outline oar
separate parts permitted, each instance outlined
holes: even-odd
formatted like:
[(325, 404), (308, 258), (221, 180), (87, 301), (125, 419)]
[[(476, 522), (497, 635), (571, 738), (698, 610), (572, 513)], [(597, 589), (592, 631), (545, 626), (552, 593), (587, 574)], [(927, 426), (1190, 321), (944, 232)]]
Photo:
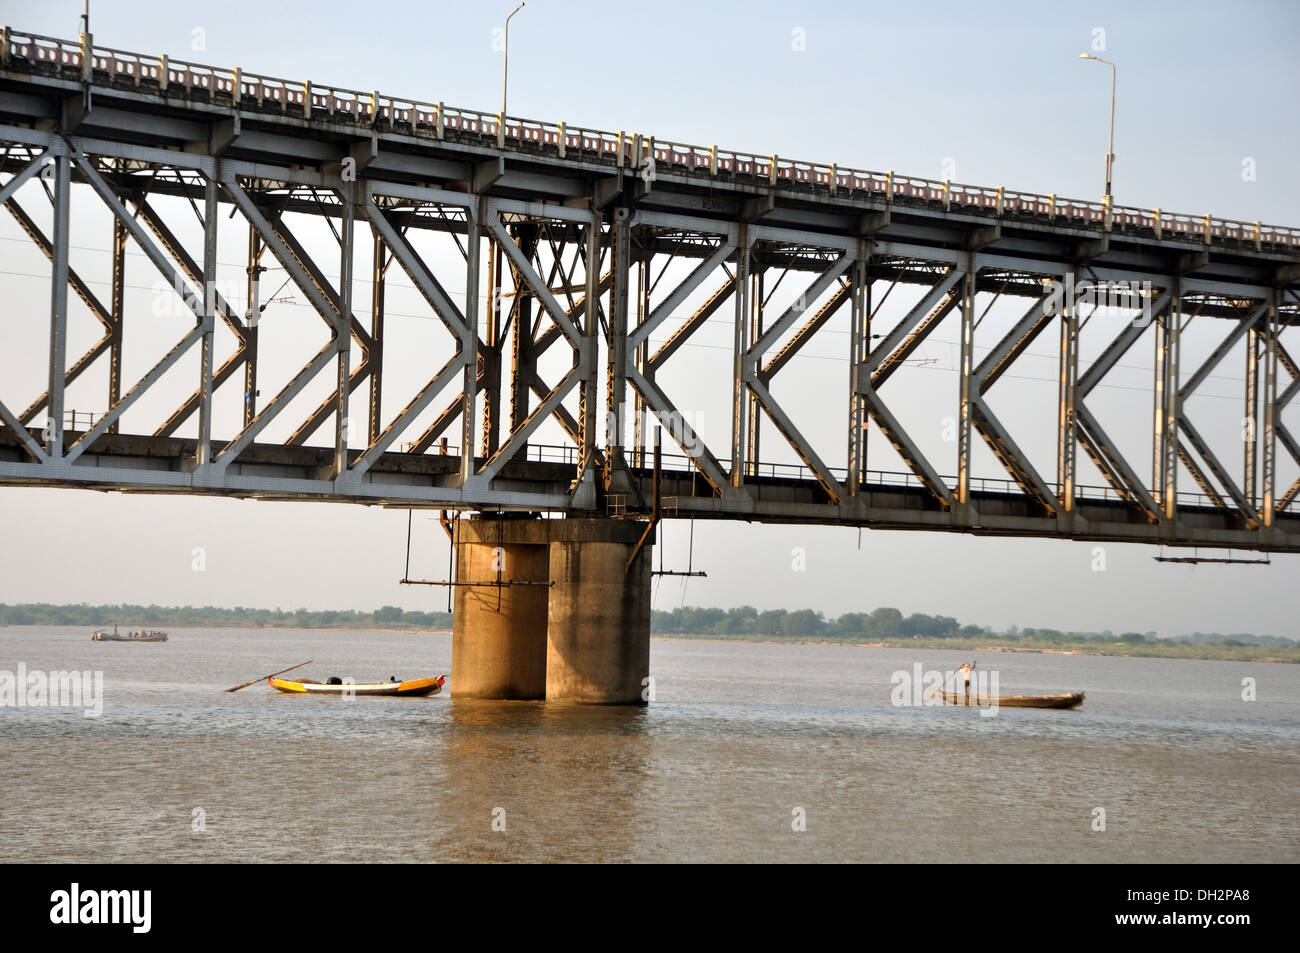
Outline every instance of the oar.
[(309, 664), (315, 660), (308, 660), (267, 676), (261, 677), (225, 690), (227, 692), (235, 692), (271, 677), (285, 673)]

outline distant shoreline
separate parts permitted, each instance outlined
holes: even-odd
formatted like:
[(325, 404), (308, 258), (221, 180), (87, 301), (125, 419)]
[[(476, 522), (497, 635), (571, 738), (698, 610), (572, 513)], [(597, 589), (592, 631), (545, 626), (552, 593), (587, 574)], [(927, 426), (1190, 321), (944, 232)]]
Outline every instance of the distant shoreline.
[(1039, 645), (1013, 644), (1008, 640), (953, 638), (904, 638), (863, 641), (839, 639), (783, 638), (746, 634), (730, 636), (712, 634), (652, 633), (652, 638), (684, 641), (753, 642), (783, 645), (818, 645), (872, 648), (896, 648), (995, 653), (1020, 653), (1227, 661), (1291, 664), (1300, 664), (1300, 647), (1294, 648), (1246, 645), (1221, 646), (1205, 643), (1102, 643), (1081, 641)]
[[(929, 637), (858, 640), (838, 638), (781, 637), (749, 633), (732, 635), (711, 634), (660, 633), (651, 631), (653, 639), (683, 641), (742, 642), (787, 645), (849, 646), (867, 648), (896, 648), (993, 653), (1021, 653), (1226, 661), (1289, 664), (1300, 664), (1300, 648), (1250, 645), (1219, 645), (1212, 643), (1163, 642), (1099, 642), (1095, 640), (1054, 641), (1050, 644), (1025, 644), (1027, 640), (958, 637), (948, 638)], [(341, 631), (428, 635), (452, 635), (451, 628), (416, 625), (367, 625), (353, 621), (316, 626), (301, 626), (277, 624), (187, 623), (150, 623), (145, 627), (179, 629), (215, 629), (320, 632)], [(15, 628), (61, 625), (57, 623), (5, 623), (0, 627)], [(74, 624), (61, 627), (78, 627)]]
[[(350, 624), (335, 624), (324, 626), (302, 626), (271, 624), (181, 623), (183, 624), (161, 623), (146, 623), (140, 628), (166, 630), (198, 630), (209, 629), (291, 631), (341, 631), (409, 634), (451, 635), (451, 629), (416, 625), (406, 626), (373, 626)], [(0, 628), (29, 628), (44, 627), (81, 628), (80, 624), (48, 623), (0, 623)]]

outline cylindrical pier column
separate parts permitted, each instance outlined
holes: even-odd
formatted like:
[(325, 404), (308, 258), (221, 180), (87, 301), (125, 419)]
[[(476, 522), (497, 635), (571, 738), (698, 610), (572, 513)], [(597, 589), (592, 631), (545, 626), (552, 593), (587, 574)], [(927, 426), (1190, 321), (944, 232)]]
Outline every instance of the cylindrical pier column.
[(649, 670), (651, 537), (626, 570), (645, 526), (643, 522), (597, 519), (563, 520), (564, 532), (554, 534), (550, 547), (550, 575), (553, 585), (550, 592), (547, 643), (546, 697), (550, 701), (602, 704), (642, 704)]
[(451, 689), (452, 698), (531, 699), (598, 704), (641, 704), (649, 671), (651, 534), (638, 552), (637, 545), (647, 527), (644, 521), (597, 518), (483, 518), (459, 521), (457, 531), (457, 583), (480, 583), (456, 586)]
[(546, 683), (549, 558), (546, 543), (517, 543), (519, 534), (509, 532), (515, 521), (481, 520), (460, 521), (458, 530), (456, 582), (461, 583), (494, 583), (498, 580), (513, 583), (529, 582), (533, 585), (460, 585), (456, 586), (453, 625), (451, 696), (462, 698), (501, 699), (544, 699)]

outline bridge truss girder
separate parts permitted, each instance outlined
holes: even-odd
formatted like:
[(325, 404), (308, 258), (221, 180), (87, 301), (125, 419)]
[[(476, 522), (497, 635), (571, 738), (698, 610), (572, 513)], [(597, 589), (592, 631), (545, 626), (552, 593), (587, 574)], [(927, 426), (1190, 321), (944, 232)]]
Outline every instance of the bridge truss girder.
[[(487, 178), (420, 183), (366, 171), (345, 178), (343, 161), (304, 167), (199, 150), (179, 151), (59, 130), (0, 125), (0, 200), (51, 265), (48, 388), (20, 412), (10, 411), (0, 382), (0, 483), (465, 508), (599, 512), (616, 492), (646, 507), (646, 413), (660, 415), (685, 455), (679, 472), (666, 475), (679, 515), (1300, 551), (1299, 481), (1277, 488), (1277, 444), (1300, 465), (1300, 446), (1280, 415), (1300, 390), (1300, 372), (1280, 337), (1300, 313), (1295, 287), (1224, 281), (1094, 260), (1039, 257), (975, 240), (961, 247), (924, 242), (870, 225), (849, 233), (770, 223), (760, 213), (718, 218), (672, 210), (629, 187), (614, 197), (598, 182), (561, 202), (494, 189)], [(254, 286), (243, 304), (227, 301), (211, 285), (219, 230), (230, 228), (223, 206), (249, 230), (248, 274), (259, 274), (268, 251), (324, 323), (329, 339), (269, 401), (258, 403), (258, 320), (265, 306)], [(946, 478), (889, 405), (887, 384), (946, 320), (960, 324), (957, 475)], [(849, 328), (844, 467), (839, 469), (772, 390), (798, 356), (846, 308)], [(1055, 480), (1038, 470), (986, 398), (991, 388), (1053, 324), (1060, 334)], [(453, 350), (399, 412), (385, 416), (381, 399), (385, 364), (383, 282), (396, 263), (443, 327)], [(183, 299), (194, 319), (159, 362), (125, 390), (121, 378), (124, 252), (132, 243)], [(726, 445), (708, 446), (655, 377), (689, 358), (683, 347), (709, 321), (731, 323), (731, 428)], [(1086, 405), (1086, 398), (1145, 333), (1155, 338), (1152, 477), (1145, 481)], [(1090, 367), (1081, 366), (1079, 341), (1090, 315), (1050, 303), (1042, 282), (1073, 279), (1150, 281), (1153, 331), (1128, 323)], [(1184, 402), (1243, 340), (1247, 346), (1246, 403), (1254, 426), (1238, 481), (1185, 412)], [(113, 212), (114, 287), (106, 305), (68, 264), (73, 189)], [(174, 411), (138, 433), (121, 433), (122, 415), (194, 349), (201, 355), (193, 391)], [(83, 431), (62, 427), (65, 389), (106, 356), (111, 364), (105, 414)], [(306, 387), (333, 367), (332, 391), (276, 446), (257, 439)], [(1200, 315), (1223, 323), (1224, 341), (1189, 375), (1179, 367), (1179, 336)], [(1027, 312), (980, 357), (977, 333), (993, 302), (1006, 295), (1030, 299)], [(68, 289), (82, 299), (104, 334), (78, 359), (67, 355)], [(201, 248), (190, 249), (154, 205), (153, 195), (185, 196), (203, 228)], [(245, 411), (241, 429), (225, 438), (213, 433), (213, 393), (242, 377)], [(795, 479), (764, 474), (760, 431), (769, 424), (803, 464)], [(873, 424), (909, 468), (898, 482), (872, 481), (867, 463)], [(294, 232), (293, 215), (325, 219), (337, 239), (337, 262), (321, 261)], [(367, 320), (354, 313), (352, 268), (363, 243), (373, 247), (375, 293)], [(563, 462), (529, 459), (529, 444), (549, 420), (573, 443)], [(1115, 497), (1091, 500), (1078, 492), (1076, 449), (1090, 457)], [(974, 436), (986, 443), (1010, 480), (997, 492), (973, 471)], [(54, 226), (48, 237), (17, 199), (38, 183), (50, 193)], [(351, 396), (363, 382), (370, 386), (363, 446), (351, 447), (347, 425)], [(880, 334), (884, 304), (900, 284), (920, 289), (919, 300)], [(413, 239), (423, 232), (451, 240), (459, 252), (455, 268), (424, 255)], [(571, 361), (557, 382), (544, 381), (538, 359), (567, 346)], [(1179, 505), (1179, 462), (1206, 495), (1203, 504)], [(233, 332), (237, 349), (217, 367), (213, 334), (218, 320)], [(801, 284), (798, 300), (769, 320), (767, 307), (777, 287)], [(684, 278), (666, 289), (653, 277), (677, 259), (696, 263)], [(395, 444), (442, 398), (442, 408), (403, 452)], [(458, 422), (460, 446), (434, 445)], [(328, 453), (310, 442), (330, 424)], [(596, 423), (601, 387), (607, 404), (603, 432)], [(193, 419), (198, 437), (175, 437)]]

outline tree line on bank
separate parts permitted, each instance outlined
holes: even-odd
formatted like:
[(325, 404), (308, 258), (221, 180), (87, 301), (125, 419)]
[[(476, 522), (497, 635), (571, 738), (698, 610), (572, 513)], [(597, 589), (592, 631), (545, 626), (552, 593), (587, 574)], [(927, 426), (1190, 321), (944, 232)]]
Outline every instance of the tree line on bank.
[[(815, 638), (866, 641), (906, 638), (992, 638), (1045, 643), (1087, 641), (1138, 643), (1156, 641), (1156, 632), (1086, 632), (1064, 631), (1048, 628), (1011, 626), (1003, 632), (975, 624), (961, 624), (952, 617), (919, 613), (905, 615), (894, 607), (881, 607), (868, 612), (850, 612), (831, 619), (814, 610), (758, 610), (749, 605), (726, 609), (686, 606), (672, 610), (652, 612), (652, 632), (663, 635), (764, 636), (774, 638)], [(1230, 645), (1252, 645), (1287, 646), (1296, 644), (1291, 640), (1273, 636), (1201, 634), (1180, 636), (1178, 640)]]
[(122, 625), (197, 627), (372, 628), (450, 628), (451, 613), (413, 611), (394, 606), (387, 606), (368, 612), (352, 610), (298, 610), (203, 607), (167, 607), (124, 604), (92, 606), (83, 604), (71, 605), (37, 604), (11, 605), (0, 604), (0, 623), (11, 625), (79, 625), (91, 627)]
[[(760, 611), (750, 605), (727, 609), (686, 606), (671, 611), (652, 611), (651, 630), (656, 635), (671, 635), (875, 641), (904, 638), (993, 638), (1050, 644), (1093, 640), (1130, 643), (1156, 642), (1155, 632), (1076, 632), (1044, 628), (1011, 626), (1003, 632), (984, 626), (960, 623), (953, 617), (915, 613), (905, 616), (897, 608), (883, 607), (867, 612), (850, 612), (832, 619), (813, 609)], [(332, 628), (384, 628), (449, 629), (452, 624), (452, 613), (414, 611), (388, 605), (374, 611), (197, 607), (167, 607), (124, 604), (106, 605), (0, 604), (0, 624), (102, 627), (116, 624), (126, 626)], [(1272, 635), (1197, 633), (1159, 641), (1236, 646), (1291, 647), (1296, 641)]]

